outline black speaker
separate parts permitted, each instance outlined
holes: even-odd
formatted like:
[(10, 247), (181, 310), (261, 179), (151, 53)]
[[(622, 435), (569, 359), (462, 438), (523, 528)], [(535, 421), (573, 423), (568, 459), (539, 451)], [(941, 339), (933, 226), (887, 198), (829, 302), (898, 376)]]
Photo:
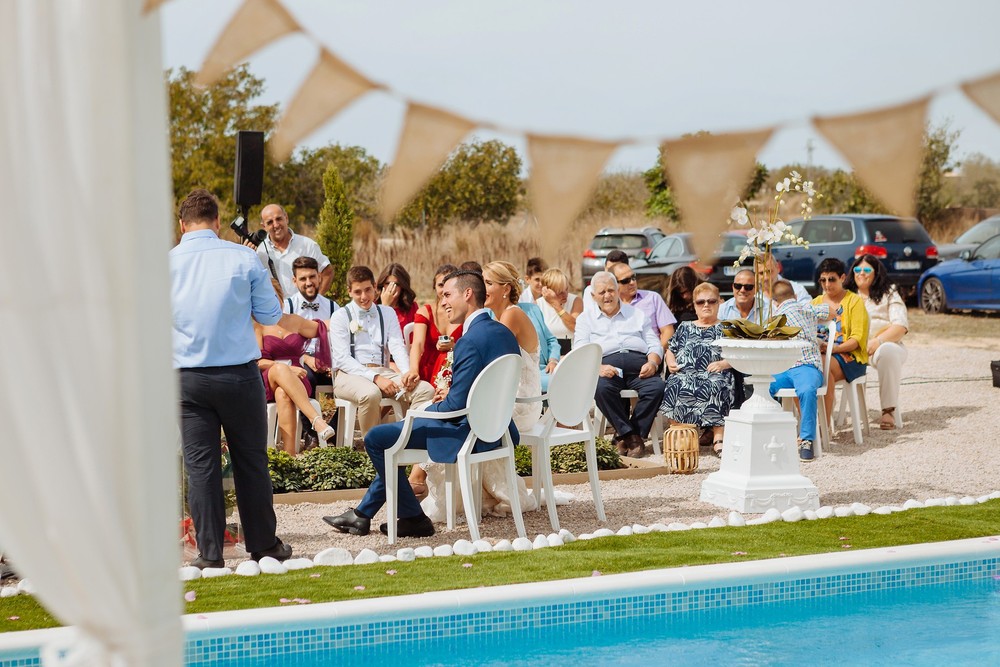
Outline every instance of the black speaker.
[(238, 131), (237, 136), (234, 183), (234, 200), (237, 205), (247, 207), (260, 204), (262, 195), (264, 160), (264, 133), (259, 131)]

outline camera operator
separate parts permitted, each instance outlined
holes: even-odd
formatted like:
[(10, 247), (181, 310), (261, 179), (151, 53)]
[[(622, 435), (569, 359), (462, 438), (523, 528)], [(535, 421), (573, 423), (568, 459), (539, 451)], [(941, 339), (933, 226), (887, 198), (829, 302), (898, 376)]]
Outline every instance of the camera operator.
[(319, 294), (325, 294), (329, 288), (333, 277), (332, 267), (328, 258), (324, 255), (315, 241), (305, 236), (295, 234), (288, 228), (288, 218), (284, 209), (279, 204), (270, 204), (261, 209), (261, 225), (267, 233), (267, 238), (256, 250), (263, 264), (267, 267), (269, 258), (273, 260), (279, 282), (286, 296), (297, 292), (292, 264), (297, 257), (306, 256), (314, 258), (319, 265)]
[(221, 478), (221, 425), (232, 458), (239, 513), (244, 530), (246, 547), (255, 561), (267, 556), (285, 561), (293, 550), (277, 538), (272, 486), (266, 452), (266, 424), (265, 391), (256, 360), (261, 357), (250, 317), (263, 324), (277, 324), (282, 318), (281, 307), (266, 270), (249, 249), (217, 238), (220, 229), (218, 202), (206, 189), (195, 189), (181, 203), (179, 213), (182, 239), (170, 252), (171, 292), (173, 312), (173, 365), (179, 371), (182, 450), (188, 478), (188, 499), (200, 554), (191, 564), (199, 568), (223, 566), (223, 540), (225, 528), (225, 506)]

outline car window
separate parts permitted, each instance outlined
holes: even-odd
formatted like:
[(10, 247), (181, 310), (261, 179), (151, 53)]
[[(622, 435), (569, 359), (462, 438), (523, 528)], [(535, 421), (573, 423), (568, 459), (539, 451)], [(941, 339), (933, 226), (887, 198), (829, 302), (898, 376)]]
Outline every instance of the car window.
[(663, 238), (653, 249), (649, 257), (650, 261), (673, 256), (680, 255), (680, 244), (677, 238)]
[(644, 235), (624, 234), (605, 234), (594, 237), (590, 247), (595, 250), (609, 250), (613, 249), (630, 250), (637, 250), (646, 246), (646, 239)]
[(915, 220), (904, 220), (890, 218), (886, 219), (865, 220), (865, 224), (869, 238), (872, 242), (897, 244), (902, 243), (932, 243), (931, 239), (921, 224)]
[(747, 238), (742, 235), (727, 235), (723, 237), (718, 253), (719, 254), (738, 254), (746, 244)]
[(853, 226), (851, 220), (832, 220), (819, 219), (806, 221), (802, 229), (802, 235), (805, 241), (811, 244), (824, 243), (839, 243), (850, 242), (854, 240)]
[(956, 238), (955, 244), (966, 244), (981, 243), (1000, 232), (1000, 220), (994, 221), (985, 221), (976, 225)]
[(975, 259), (1000, 259), (1000, 236), (995, 236), (988, 240), (976, 249), (975, 254)]

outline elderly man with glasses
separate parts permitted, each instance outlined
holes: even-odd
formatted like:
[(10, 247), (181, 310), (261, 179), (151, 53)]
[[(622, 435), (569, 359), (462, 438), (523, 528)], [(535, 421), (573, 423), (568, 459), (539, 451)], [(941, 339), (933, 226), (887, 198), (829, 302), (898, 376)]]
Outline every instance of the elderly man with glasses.
[[(598, 407), (611, 423), (617, 434), (616, 440), (620, 454), (635, 458), (645, 454), (645, 440), (649, 433), (659, 404), (662, 398), (664, 384), (657, 371), (662, 359), (663, 349), (646, 315), (638, 309), (621, 301), (617, 279), (611, 272), (602, 271), (595, 274), (592, 280), (593, 295), (599, 309), (586, 311), (578, 318), (573, 340), (574, 348), (594, 341), (602, 346), (603, 356), (595, 398)], [(639, 396), (633, 411), (629, 415), (629, 401), (621, 397), (620, 392), (625, 389), (635, 390)]]

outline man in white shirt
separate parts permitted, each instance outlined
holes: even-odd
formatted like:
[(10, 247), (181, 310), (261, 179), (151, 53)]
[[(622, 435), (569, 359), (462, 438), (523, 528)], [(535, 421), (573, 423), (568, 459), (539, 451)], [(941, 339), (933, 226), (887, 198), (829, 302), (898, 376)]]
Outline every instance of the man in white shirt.
[[(420, 407), (431, 402), (434, 392), (430, 384), (420, 380), (417, 371), (411, 368), (397, 315), (392, 307), (375, 304), (375, 279), (371, 270), (364, 266), (354, 266), (347, 273), (348, 287), (352, 302), (335, 312), (330, 320), (329, 334), (333, 367), (339, 369), (333, 384), (336, 398), (352, 401), (358, 405), (358, 424), (363, 436), (379, 422), (381, 417), (380, 401), (383, 397), (396, 399), (406, 408), (412, 406)], [(396, 362), (400, 372), (392, 370), (389, 366), (390, 358)]]
[[(598, 407), (617, 431), (619, 453), (632, 457), (642, 456), (645, 451), (645, 442), (663, 396), (664, 382), (656, 373), (662, 358), (663, 350), (647, 316), (637, 308), (621, 302), (616, 278), (611, 272), (602, 271), (595, 274), (592, 280), (593, 296), (599, 307), (597, 311), (584, 311), (578, 319), (573, 341), (574, 348), (594, 341), (602, 346), (603, 356), (595, 398)], [(640, 395), (633, 411), (629, 416), (629, 401), (619, 396), (622, 389), (633, 389)]]
[[(284, 313), (298, 315), (306, 319), (328, 322), (333, 313), (339, 308), (338, 304), (319, 293), (320, 280), (317, 260), (308, 256), (302, 256), (295, 259), (292, 264), (293, 274), (297, 291), (283, 300), (282, 309)], [(316, 370), (319, 366), (315, 355), (319, 339), (308, 339), (302, 351), (300, 362), (306, 373), (306, 378), (313, 391), (309, 398), (315, 398), (315, 388), (320, 385), (332, 385), (330, 369)], [(318, 444), (318, 437), (311, 424), (304, 414), (300, 413), (300, 419), (307, 450)]]
[(269, 259), (273, 266), (285, 296), (294, 294), (296, 290), (292, 265), (296, 258), (306, 256), (314, 258), (318, 262), (320, 280), (319, 293), (325, 293), (331, 284), (333, 276), (332, 266), (315, 241), (303, 235), (296, 235), (289, 229), (287, 214), (279, 204), (270, 204), (261, 209), (261, 225), (269, 235), (257, 248), (258, 255), (265, 267), (269, 267)]
[[(629, 259), (627, 253), (621, 250), (612, 250), (607, 255), (605, 261), (605, 271), (611, 271), (611, 267), (618, 263), (629, 265)], [(599, 309), (596, 301), (593, 296), (593, 278), (590, 284), (585, 287), (582, 298), (583, 300), (583, 307), (586, 312), (588, 310), (595, 311)]]

